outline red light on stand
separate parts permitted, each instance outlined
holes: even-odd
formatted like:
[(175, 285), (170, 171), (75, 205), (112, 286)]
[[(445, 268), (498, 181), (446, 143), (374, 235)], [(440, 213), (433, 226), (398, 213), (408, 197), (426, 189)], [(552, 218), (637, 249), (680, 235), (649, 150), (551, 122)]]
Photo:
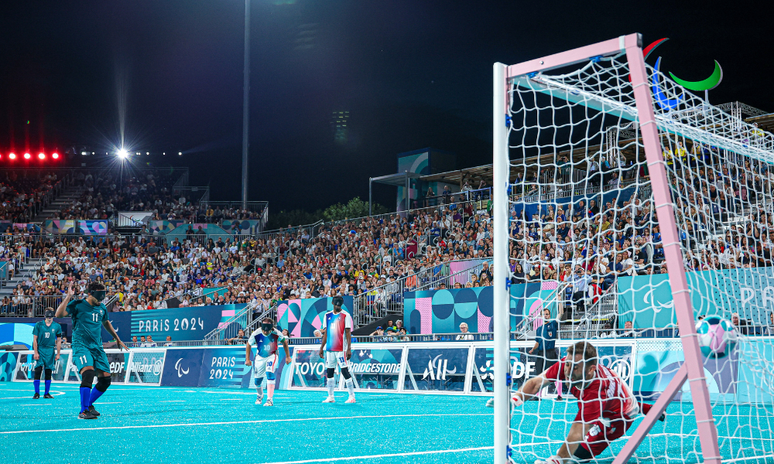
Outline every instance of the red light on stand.
[(43, 160), (47, 157), (46, 156), (45, 154), (41, 152), (41, 153), (38, 154), (38, 158), (41, 160)]
[(10, 153), (9, 155), (9, 159), (14, 160), (18, 157), (17, 156), (15, 153)]
[(26, 153), (22, 156), (24, 156), (24, 158), (28, 160), (31, 159), (31, 155), (30, 153)]
[(50, 156), (54, 159), (59, 159), (59, 154), (55, 152)]

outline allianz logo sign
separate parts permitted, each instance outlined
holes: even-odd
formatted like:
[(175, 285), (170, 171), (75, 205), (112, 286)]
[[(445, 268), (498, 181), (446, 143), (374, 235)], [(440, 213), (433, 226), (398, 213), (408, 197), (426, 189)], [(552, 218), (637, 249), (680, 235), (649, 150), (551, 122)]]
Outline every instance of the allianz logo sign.
[(152, 360), (145, 359), (142, 361), (132, 362), (132, 372), (148, 373), (152, 373), (155, 375), (160, 375), (163, 365), (163, 359), (159, 358), (158, 359)]
[(623, 359), (619, 359), (612, 362), (608, 367), (617, 374), (622, 380), (626, 381), (630, 379), (632, 368), (631, 370), (631, 365), (627, 360)]
[(447, 374), (455, 374), (457, 370), (456, 366), (452, 371), (448, 370), (448, 359), (442, 359), (440, 354), (430, 360), (427, 367), (424, 371), (422, 378), (424, 380), (429, 377), (430, 380), (446, 380)]

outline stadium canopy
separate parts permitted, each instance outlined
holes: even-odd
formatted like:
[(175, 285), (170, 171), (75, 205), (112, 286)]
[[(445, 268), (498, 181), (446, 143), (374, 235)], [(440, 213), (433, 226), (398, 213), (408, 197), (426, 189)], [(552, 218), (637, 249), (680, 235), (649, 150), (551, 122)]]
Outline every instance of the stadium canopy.
[(406, 171), (399, 173), (369, 178), (369, 215), (372, 215), (372, 185), (374, 182), (399, 187), (404, 187), (404, 195), (407, 206), (409, 201), (410, 183), (410, 179), (417, 179), (421, 177), (419, 174)]

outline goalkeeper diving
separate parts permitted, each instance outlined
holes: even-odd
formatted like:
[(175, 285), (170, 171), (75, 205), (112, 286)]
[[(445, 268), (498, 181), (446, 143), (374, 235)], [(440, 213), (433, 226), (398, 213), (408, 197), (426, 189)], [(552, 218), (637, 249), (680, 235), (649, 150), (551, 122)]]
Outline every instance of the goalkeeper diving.
[[(534, 398), (541, 389), (552, 382), (558, 381), (567, 383), (573, 396), (578, 399), (578, 412), (571, 426), (566, 439), (555, 455), (545, 460), (538, 460), (535, 464), (547, 464), (584, 463), (591, 461), (608, 447), (612, 441), (623, 436), (640, 413), (647, 414), (653, 405), (638, 402), (627, 384), (614, 371), (598, 363), (597, 349), (588, 342), (582, 341), (568, 347), (566, 357), (537, 376), (525, 382), (519, 390), (512, 395), (511, 404), (515, 407), (520, 407), (527, 401)], [(658, 419), (664, 421), (663, 415)]]

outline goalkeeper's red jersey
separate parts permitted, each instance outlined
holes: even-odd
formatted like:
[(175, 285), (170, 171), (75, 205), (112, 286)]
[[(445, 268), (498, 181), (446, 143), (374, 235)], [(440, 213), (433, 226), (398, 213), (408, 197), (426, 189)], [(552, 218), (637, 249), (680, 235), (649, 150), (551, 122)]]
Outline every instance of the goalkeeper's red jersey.
[[(583, 390), (571, 386), (570, 393), (578, 399), (579, 410), (574, 421), (578, 422), (591, 423), (601, 418), (612, 420), (633, 420), (639, 413), (639, 406), (629, 386), (612, 370), (598, 363), (594, 380)], [(566, 357), (545, 371), (544, 376), (550, 381), (565, 381), (566, 379), (563, 367), (566, 361)]]

